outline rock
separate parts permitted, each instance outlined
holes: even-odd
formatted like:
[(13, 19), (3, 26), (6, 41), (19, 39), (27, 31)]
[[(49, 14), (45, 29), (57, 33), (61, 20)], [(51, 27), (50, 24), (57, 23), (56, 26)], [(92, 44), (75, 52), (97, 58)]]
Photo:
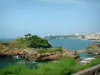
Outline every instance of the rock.
[(41, 61), (54, 60), (59, 60), (62, 56), (61, 52), (57, 52), (54, 54), (53, 54), (49, 52), (46, 53), (38, 54), (38, 57), (36, 61)]
[(7, 56), (8, 57), (9, 56), (14, 57), (12, 56), (17, 56), (17, 55), (21, 58), (23, 58), (28, 61), (42, 61), (51, 60), (56, 61), (63, 57), (67, 57), (70, 58), (68, 57), (72, 58), (77, 59), (80, 57), (76, 54), (77, 53), (73, 54), (73, 51), (66, 50), (62, 51), (58, 51), (52, 52), (54, 51), (42, 53), (38, 53), (37, 50), (33, 50), (19, 49), (14, 49), (12, 50), (4, 50), (2, 51), (1, 49), (0, 54), (0, 56)]
[(100, 44), (92, 44), (94, 45), (90, 45), (87, 49), (89, 54), (100, 55)]
[(6, 56), (12, 56), (10, 57), (20, 55), (21, 56), (26, 53), (24, 50), (3, 50), (5, 51), (0, 51), (0, 57), (3, 56), (1, 57)]
[(69, 58), (80, 59), (80, 57), (77, 51), (73, 51), (65, 50), (64, 51), (62, 54), (62, 56)]
[(3, 51), (7, 50), (8, 49), (7, 46), (0, 44), (0, 52)]
[(24, 58), (25, 60), (30, 61), (36, 61), (38, 57), (37, 58), (37, 54), (31, 53), (25, 53)]
[(63, 55), (59, 52), (54, 55), (51, 55), (50, 58), (50, 60), (59, 60), (62, 56)]

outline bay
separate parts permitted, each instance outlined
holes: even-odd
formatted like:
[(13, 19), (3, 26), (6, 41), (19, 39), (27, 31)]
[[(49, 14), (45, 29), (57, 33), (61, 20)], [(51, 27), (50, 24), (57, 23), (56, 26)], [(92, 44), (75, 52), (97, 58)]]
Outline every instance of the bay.
[(79, 50), (88, 49), (86, 48), (90, 45), (95, 43), (94, 42), (87, 40), (73, 39), (68, 38), (66, 39), (56, 39), (48, 40), (50, 44), (54, 47), (57, 47), (61, 46), (66, 49), (71, 50)]
[[(74, 39), (68, 38), (66, 39), (56, 39), (48, 40), (50, 44), (54, 47), (58, 47), (61, 46), (65, 49), (74, 51), (81, 50), (86, 50), (87, 51), (88, 46), (92, 45), (93, 44), (95, 43), (92, 41), (86, 40)], [(81, 59), (93, 57), (92, 55), (88, 55), (87, 53), (82, 53), (84, 54), (80, 54), (80, 57)]]

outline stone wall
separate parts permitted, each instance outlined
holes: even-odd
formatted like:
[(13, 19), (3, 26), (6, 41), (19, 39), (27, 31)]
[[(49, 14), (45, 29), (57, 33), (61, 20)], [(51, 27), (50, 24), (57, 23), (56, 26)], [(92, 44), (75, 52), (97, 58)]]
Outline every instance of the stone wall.
[(100, 64), (98, 65), (97, 65), (87, 69), (74, 74), (71, 75), (100, 75)]

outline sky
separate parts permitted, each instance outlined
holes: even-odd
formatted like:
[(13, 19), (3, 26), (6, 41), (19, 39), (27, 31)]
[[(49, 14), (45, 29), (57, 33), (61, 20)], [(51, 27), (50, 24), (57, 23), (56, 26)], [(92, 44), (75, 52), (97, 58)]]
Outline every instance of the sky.
[(0, 0), (0, 38), (14, 38), (22, 36), (24, 36), (24, 34), (30, 33), (34, 35), (38, 35), (42, 37), (47, 35), (50, 34), (68, 34), (85, 33), (99, 33), (100, 31), (100, 0)]

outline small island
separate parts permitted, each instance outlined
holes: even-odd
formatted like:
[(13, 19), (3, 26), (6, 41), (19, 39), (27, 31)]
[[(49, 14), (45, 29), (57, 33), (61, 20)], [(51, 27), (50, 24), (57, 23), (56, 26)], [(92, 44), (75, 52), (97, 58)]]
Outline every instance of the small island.
[(18, 38), (10, 42), (4, 43), (6, 42), (2, 42), (0, 45), (0, 57), (13, 57), (17, 56), (21, 58), (23, 58), (28, 61), (36, 61), (55, 60), (55, 61), (61, 58), (67, 56), (65, 57), (69, 57), (77, 59), (79, 58), (79, 53), (76, 53), (76, 56), (74, 52), (76, 51), (71, 51), (63, 49), (62, 47), (52, 48), (52, 46), (47, 42), (49, 41), (36, 35), (27, 34), (27, 35), (24, 36), (26, 37)]

